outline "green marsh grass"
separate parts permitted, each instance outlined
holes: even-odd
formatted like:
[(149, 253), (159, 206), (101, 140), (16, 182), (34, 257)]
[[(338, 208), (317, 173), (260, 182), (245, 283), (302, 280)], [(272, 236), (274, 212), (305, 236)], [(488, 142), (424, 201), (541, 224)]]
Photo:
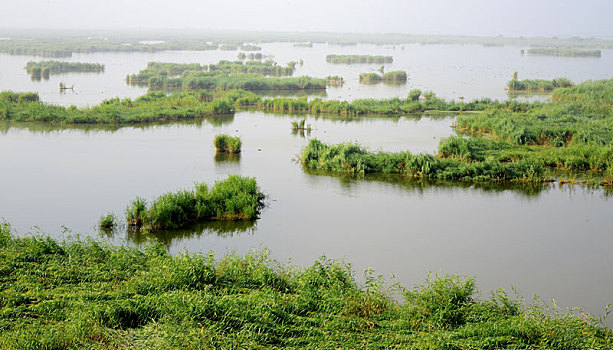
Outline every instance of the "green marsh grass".
[(233, 153), (240, 153), (242, 144), (240, 137), (234, 137), (224, 134), (219, 134), (215, 136), (214, 143), (215, 148), (218, 153), (222, 152)]
[(208, 220), (255, 220), (263, 206), (264, 195), (260, 190), (254, 178), (243, 177), (235, 175), (231, 175), (224, 180), (219, 180), (210, 189), (205, 183), (197, 183), (192, 191), (185, 190), (174, 192), (169, 192), (160, 196), (147, 205), (146, 201), (138, 197), (126, 208), (126, 219), (130, 225), (141, 226), (147, 231), (170, 230), (188, 226), (200, 222)]
[[(203, 253), (169, 255), (164, 246), (154, 244), (143, 247), (117, 246), (89, 239), (69, 239), (61, 242), (42, 236), (14, 237), (9, 224), (3, 223), (0, 228), (0, 348), (5, 349), (199, 349), (261, 348), (282, 349), (324, 348), (415, 349), (612, 349), (613, 332), (599, 323), (595, 317), (549, 309), (537, 300), (524, 304), (500, 291), (483, 300), (478, 299), (473, 279), (454, 276), (436, 276), (428, 278), (424, 284), (411, 289), (385, 287), (385, 282), (367, 272), (364, 284), (357, 283), (354, 273), (345, 262), (321, 258), (305, 268), (275, 262), (267, 251), (254, 251), (241, 256), (230, 253), (221, 257)], [(397, 289), (404, 295), (404, 302), (398, 302), (394, 293)]]

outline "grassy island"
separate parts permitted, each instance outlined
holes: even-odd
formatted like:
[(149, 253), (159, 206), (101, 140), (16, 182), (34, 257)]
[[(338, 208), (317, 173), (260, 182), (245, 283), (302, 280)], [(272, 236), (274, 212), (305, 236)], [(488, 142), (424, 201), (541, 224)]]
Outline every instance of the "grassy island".
[(307, 168), (356, 173), (400, 173), (411, 177), (476, 181), (524, 181), (535, 182), (550, 181), (556, 178), (572, 182), (576, 180), (613, 186), (613, 79), (593, 82), (586, 82), (573, 87), (554, 89), (552, 102), (525, 104), (509, 102), (476, 105), (483, 108), (482, 113), (464, 114), (457, 117), (455, 125), (459, 132), (469, 134), (471, 138), (451, 137), (440, 142), (437, 155), (414, 155), (407, 152), (390, 153), (382, 152), (371, 152), (355, 144), (326, 145), (313, 139), (302, 153), (302, 162)]
[(131, 124), (178, 120), (196, 119), (216, 115), (233, 113), (236, 103), (246, 104), (255, 103), (261, 99), (252, 93), (237, 90), (229, 91), (207, 92), (208, 91), (190, 92), (184, 91), (167, 94), (163, 92), (151, 92), (133, 100), (129, 98), (122, 99), (116, 98), (109, 99), (94, 107), (82, 108), (58, 106), (40, 102), (37, 93), (18, 93), (7, 91), (0, 93), (0, 120), (13, 121), (37, 121), (67, 124)]
[(382, 56), (360, 55), (335, 55), (331, 54), (326, 56), (326, 62), (332, 63), (343, 64), (366, 63), (379, 63), (377, 64), (392, 63), (394, 59), (390, 56)]
[(25, 70), (32, 76), (42, 76), (48, 78), (51, 73), (55, 74), (59, 73), (76, 72), (104, 72), (104, 65), (99, 63), (64, 62), (58, 61), (42, 61), (38, 62), (30, 61), (26, 64)]
[(519, 80), (513, 79), (507, 83), (507, 89), (510, 91), (517, 91), (540, 92), (549, 92), (554, 90), (554, 89), (571, 87), (573, 85), (571, 81), (565, 78), (558, 78), (551, 80)]
[(378, 82), (401, 84), (406, 83), (407, 79), (407, 74), (403, 71), (391, 71), (393, 72), (388, 72), (381, 75), (374, 73), (362, 73), (359, 77), (359, 81), (366, 84), (371, 83), (380, 83)]
[(531, 48), (526, 51), (528, 55), (544, 55), (553, 56), (576, 57), (601, 57), (601, 50), (589, 50), (569, 49), (547, 48)]
[(163, 89), (172, 88), (189, 90), (210, 89), (219, 89), (224, 90), (233, 89), (256, 90), (296, 90), (325, 89), (327, 84), (325, 79), (306, 77), (285, 77), (293, 74), (296, 62), (289, 62), (286, 67), (278, 66), (275, 62), (268, 60), (264, 62), (254, 61), (243, 62), (239, 61), (221, 61), (217, 64), (202, 66), (198, 64), (183, 64), (150, 62), (146, 68), (137, 74), (129, 75), (126, 79), (129, 84), (144, 85), (154, 89)]
[(128, 205), (125, 212), (128, 225), (143, 226), (145, 230), (150, 231), (176, 229), (207, 220), (252, 220), (256, 218), (263, 206), (264, 194), (260, 191), (254, 178), (243, 177), (231, 174), (227, 179), (218, 181), (210, 189), (206, 184), (200, 183), (196, 184), (194, 190), (190, 191), (185, 190), (173, 193), (167, 193), (154, 200), (148, 208), (145, 199), (138, 197)]
[(239, 137), (232, 137), (224, 134), (220, 134), (215, 137), (214, 141), (214, 145), (216, 149), (216, 152), (237, 153), (241, 152), (241, 147), (242, 143)]
[(39, 236), (15, 237), (9, 225), (3, 223), (0, 227), (0, 330), (0, 348), (9, 350), (38, 349), (84, 349), (155, 348), (174, 349), (197, 348), (342, 348), (488, 349), (503, 348), (526, 349), (609, 349), (613, 347), (613, 331), (600, 325), (593, 316), (549, 312), (544, 304), (534, 300), (527, 305), (499, 290), (483, 300), (478, 299), (474, 279), (454, 276), (430, 277), (417, 287), (397, 290), (398, 298), (376, 277), (369, 278), (365, 284), (358, 284), (348, 264), (323, 258), (304, 268), (281, 264), (271, 259), (266, 252), (253, 252), (243, 256), (231, 254), (218, 258), (211, 254), (187, 254), (169, 255), (163, 245), (151, 245), (141, 249), (130, 246), (113, 246), (99, 241), (71, 239), (61, 241)]

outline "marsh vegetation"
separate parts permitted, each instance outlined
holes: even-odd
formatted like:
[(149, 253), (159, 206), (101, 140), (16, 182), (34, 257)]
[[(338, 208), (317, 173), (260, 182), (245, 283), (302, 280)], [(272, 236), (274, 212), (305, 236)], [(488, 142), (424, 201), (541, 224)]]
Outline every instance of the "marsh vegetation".
[(380, 64), (387, 63), (393, 63), (393, 58), (390, 56), (382, 56), (360, 55), (338, 55), (332, 54), (326, 56), (326, 62), (340, 64), (354, 64), (358, 63), (363, 64), (363, 63), (370, 64), (376, 63)]
[(152, 231), (174, 229), (184, 227), (199, 222), (210, 220), (252, 220), (256, 219), (264, 205), (263, 201), (265, 197), (259, 188), (254, 178), (243, 177), (231, 174), (227, 179), (218, 181), (210, 189), (205, 183), (195, 183), (195, 189), (166, 193), (153, 200), (149, 206), (144, 199), (138, 197), (129, 204), (125, 210), (126, 220), (129, 225), (140, 226), (146, 231)]
[(59, 61), (29, 61), (26, 65), (25, 70), (33, 77), (42, 77), (48, 79), (50, 74), (55, 74), (71, 72), (104, 72), (104, 65), (100, 63), (63, 62)]
[(39, 236), (14, 237), (10, 225), (3, 223), (0, 228), (0, 281), (4, 287), (0, 292), (3, 310), (0, 316), (0, 347), (8, 349), (145, 348), (159, 347), (172, 348), (223, 347), (252, 348), (303, 348), (307, 347), (338, 348), (429, 348), (433, 349), (502, 347), (509, 348), (579, 349), (586, 348), (605, 349), (613, 346), (613, 333), (590, 315), (553, 311), (537, 299), (527, 304), (501, 290), (480, 301), (473, 279), (454, 276), (431, 276), (417, 287), (388, 289), (381, 278), (370, 272), (365, 273), (365, 283), (359, 284), (349, 264), (323, 258), (304, 268), (281, 264), (271, 259), (268, 253), (255, 251), (242, 256), (230, 254), (217, 258), (212, 254), (167, 254), (164, 246), (152, 244), (142, 249), (125, 246), (112, 246), (101, 241), (72, 239), (61, 241)]

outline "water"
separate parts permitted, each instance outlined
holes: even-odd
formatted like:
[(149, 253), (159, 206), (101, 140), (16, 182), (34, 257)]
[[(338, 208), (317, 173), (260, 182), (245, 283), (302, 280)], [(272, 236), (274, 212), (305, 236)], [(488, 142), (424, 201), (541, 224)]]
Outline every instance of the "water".
[[(330, 143), (358, 140), (373, 150), (395, 151), (434, 152), (440, 139), (452, 134), (451, 118), (411, 117), (349, 120), (307, 117), (314, 128), (310, 136), (292, 135), (289, 123), (299, 118), (256, 112), (241, 112), (233, 116), (205, 120), (197, 123), (157, 125), (143, 128), (126, 127), (115, 130), (85, 129), (57, 129), (45, 124), (0, 124), (0, 170), (2, 174), (0, 212), (22, 234), (41, 231), (59, 238), (75, 233), (100, 237), (94, 226), (101, 215), (111, 211), (121, 216), (126, 205), (138, 195), (151, 199), (165, 192), (192, 187), (194, 182), (213, 182), (234, 173), (255, 177), (268, 197), (268, 206), (256, 223), (202, 225), (176, 234), (164, 234), (159, 237), (174, 254), (185, 251), (246, 252), (253, 248), (269, 248), (276, 259), (307, 266), (323, 254), (351, 262), (358, 272), (370, 267), (382, 275), (394, 274), (397, 280), (407, 286), (421, 282), (428, 273), (456, 273), (476, 277), (481, 290), (516, 287), (526, 296), (556, 297), (560, 305), (581, 306), (594, 313), (601, 312), (613, 294), (613, 282), (606, 277), (613, 262), (609, 249), (613, 243), (611, 210), (613, 205), (602, 190), (591, 191), (580, 187), (571, 190), (535, 185), (531, 187), (412, 182), (393, 177), (372, 177), (356, 179), (306, 173), (294, 159), (312, 136)], [(236, 159), (216, 160), (212, 139), (221, 132), (241, 136), (244, 150)], [(119, 231), (110, 239), (114, 242), (140, 243), (143, 235)]]
[[(516, 287), (525, 296), (555, 297), (561, 306), (583, 306), (589, 312), (601, 314), (606, 304), (613, 302), (613, 280), (610, 276), (613, 217), (613, 203), (602, 189), (591, 190), (584, 187), (530, 186), (407, 181), (395, 176), (371, 176), (359, 179), (305, 172), (294, 160), (311, 137), (330, 143), (357, 141), (373, 150), (435, 152), (440, 139), (453, 134), (451, 117), (406, 116), (395, 118), (346, 119), (306, 116), (313, 129), (311, 135), (292, 135), (289, 124), (300, 117), (248, 111), (198, 122), (154, 125), (143, 127), (57, 127), (47, 124), (0, 124), (0, 214), (22, 235), (41, 232), (60, 238), (73, 234), (107, 238), (115, 243), (140, 244), (146, 237), (132, 232), (120, 231), (109, 237), (94, 227), (99, 217), (111, 211), (122, 217), (124, 207), (138, 195), (151, 199), (163, 193), (191, 187), (195, 181), (211, 183), (234, 173), (255, 177), (268, 197), (268, 205), (257, 222), (203, 224), (177, 233), (165, 233), (157, 237), (175, 254), (185, 251), (246, 252), (252, 249), (270, 249), (274, 258), (302, 265), (310, 264), (323, 254), (351, 262), (358, 272), (370, 267), (385, 275), (393, 274), (400, 283), (408, 287), (421, 282), (428, 273), (456, 273), (477, 278), (478, 286), (487, 294), (490, 289)], [(342, 75), (347, 82), (342, 88), (329, 88), (325, 98), (336, 99), (403, 97), (413, 88), (432, 90), (444, 98), (508, 98), (503, 88), (515, 70), (523, 78), (552, 78), (564, 76), (576, 82), (609, 77), (613, 50), (604, 50), (601, 59), (521, 56), (517, 47), (445, 46), (369, 46), (344, 47), (315, 44), (313, 48), (293, 48), (291, 44), (262, 44), (264, 54), (272, 54), (280, 64), (303, 58), (304, 64), (295, 74), (317, 76)], [(74, 56), (71, 61), (105, 63), (105, 73), (53, 75), (48, 81), (33, 82), (22, 67), (34, 57), (0, 55), (0, 90), (38, 91), (44, 101), (65, 105), (94, 105), (109, 97), (137, 97), (147, 90), (125, 84), (124, 77), (145, 67), (148, 61), (215, 63), (221, 59), (234, 59), (239, 51), (207, 51), (203, 52), (107, 53)], [(409, 83), (399, 86), (358, 84), (358, 74), (378, 69), (380, 65), (337, 65), (325, 63), (325, 55), (331, 53), (394, 55), (394, 64), (385, 66), (386, 71), (401, 69), (408, 71)], [(215, 134), (241, 135), (244, 151), (231, 159), (216, 158), (212, 142)], [(76, 87), (74, 92), (59, 93), (59, 81)]]
[[(289, 43), (261, 44), (263, 54), (273, 56), (275, 61), (282, 65), (303, 59), (304, 65), (298, 66), (294, 76), (308, 75), (321, 78), (331, 75), (341, 75), (347, 83), (342, 87), (328, 87), (327, 98), (340, 99), (406, 97), (409, 91), (416, 88), (434, 91), (440, 97), (457, 100), (461, 97), (471, 99), (487, 97), (500, 100), (509, 98), (504, 89), (514, 71), (519, 71), (519, 79), (548, 79), (566, 77), (577, 83), (587, 80), (610, 78), (613, 61), (613, 50), (603, 50), (600, 58), (582, 58), (520, 55), (520, 47), (487, 47), (471, 45), (416, 45), (377, 46), (373, 45), (341, 46), (317, 44), (312, 48), (295, 48)], [(113, 53), (75, 54), (66, 61), (104, 63), (106, 68), (104, 74), (73, 74), (51, 75), (49, 80), (32, 81), (24, 68), (29, 60), (44, 60), (40, 57), (0, 55), (0, 90), (37, 91), (43, 101), (64, 105), (96, 105), (105, 99), (118, 96), (135, 98), (146, 92), (146, 88), (128, 86), (125, 82), (125, 77), (144, 69), (149, 61), (210, 64), (223, 60), (237, 60), (238, 51), (227, 51), (215, 50), (198, 52), (188, 51), (173, 51), (153, 53)], [(359, 83), (359, 74), (367, 72), (377, 72), (381, 64), (362, 64), (348, 65), (327, 63), (324, 58), (328, 54), (361, 54), (394, 56), (394, 64), (385, 64), (385, 71), (405, 70), (409, 79), (406, 85), (364, 85)], [(58, 88), (60, 81), (69, 86), (74, 85), (74, 90), (61, 93)], [(547, 99), (548, 95), (536, 95), (526, 99)]]

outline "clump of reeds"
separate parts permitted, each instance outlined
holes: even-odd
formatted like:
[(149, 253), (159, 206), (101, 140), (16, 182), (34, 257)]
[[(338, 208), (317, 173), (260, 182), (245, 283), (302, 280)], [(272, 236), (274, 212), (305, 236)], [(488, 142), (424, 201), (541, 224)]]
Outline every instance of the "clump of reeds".
[(216, 147), (216, 152), (220, 152), (237, 153), (241, 152), (241, 147), (242, 143), (239, 137), (232, 137), (228, 135), (224, 134), (220, 134), (215, 136), (214, 143), (215, 149)]
[(118, 220), (114, 213), (108, 213), (107, 214), (100, 217), (98, 222), (98, 226), (101, 228), (106, 229), (112, 229), (118, 226)]
[(251, 220), (256, 218), (263, 205), (264, 194), (260, 191), (254, 178), (231, 175), (227, 179), (216, 182), (214, 186), (210, 188), (204, 183), (197, 183), (194, 190), (187, 190), (166, 193), (152, 201), (149, 207), (142, 198), (137, 197), (126, 209), (126, 219), (130, 225), (142, 226), (151, 231), (166, 229), (174, 229), (186, 226), (204, 220)]

